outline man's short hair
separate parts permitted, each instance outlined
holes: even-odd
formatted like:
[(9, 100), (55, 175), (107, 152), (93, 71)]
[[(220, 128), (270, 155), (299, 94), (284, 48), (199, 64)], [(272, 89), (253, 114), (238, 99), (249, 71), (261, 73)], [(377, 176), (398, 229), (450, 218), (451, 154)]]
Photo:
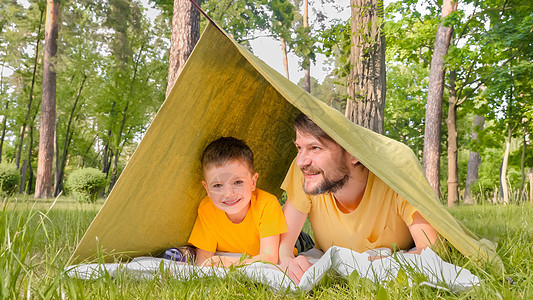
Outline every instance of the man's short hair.
[(294, 126), (296, 131), (301, 133), (310, 134), (321, 142), (328, 141), (337, 144), (339, 144), (334, 140), (323, 130), (307, 116), (301, 112), (294, 121)]
[(237, 160), (247, 163), (252, 174), (254, 173), (254, 154), (244, 141), (231, 137), (222, 137), (212, 142), (205, 148), (201, 159), (202, 169), (204, 170), (213, 166), (219, 167), (231, 161)]

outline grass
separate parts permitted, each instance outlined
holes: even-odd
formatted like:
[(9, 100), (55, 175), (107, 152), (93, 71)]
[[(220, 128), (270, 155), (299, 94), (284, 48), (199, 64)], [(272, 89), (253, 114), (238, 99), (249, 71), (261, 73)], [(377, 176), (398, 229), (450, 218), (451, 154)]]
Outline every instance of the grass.
[[(2, 203), (0, 219), (0, 297), (4, 299), (26, 298), (53, 299), (63, 298), (72, 299), (144, 299), (148, 298), (165, 299), (231, 298), (246, 299), (276, 299), (281, 298), (308, 299), (429, 299), (532, 299), (533, 292), (533, 207), (527, 204), (506, 206), (494, 205), (460, 206), (449, 211), (478, 235), (497, 242), (497, 250), (505, 265), (506, 273), (502, 274), (488, 266), (477, 266), (453, 249), (442, 250), (439, 254), (446, 260), (467, 268), (480, 277), (482, 284), (466, 292), (457, 294), (416, 284), (410, 287), (405, 278), (398, 278), (382, 286), (371, 282), (354, 274), (345, 279), (331, 271), (311, 292), (272, 291), (269, 287), (252, 281), (238, 272), (231, 272), (227, 278), (193, 278), (188, 281), (180, 281), (165, 274), (150, 280), (136, 280), (123, 275), (113, 278), (108, 277), (86, 281), (69, 278), (64, 275), (64, 269), (72, 252), (101, 206), (101, 202), (94, 204), (81, 204), (65, 197), (60, 197), (50, 210), (53, 200), (36, 200), (18, 197)], [(421, 282), (424, 278), (412, 278), (415, 283)]]

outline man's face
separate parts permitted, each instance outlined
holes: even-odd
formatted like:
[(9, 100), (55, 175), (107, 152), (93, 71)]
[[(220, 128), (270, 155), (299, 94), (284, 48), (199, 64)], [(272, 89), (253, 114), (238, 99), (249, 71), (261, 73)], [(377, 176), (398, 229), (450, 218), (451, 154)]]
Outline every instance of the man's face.
[(315, 195), (330, 192), (336, 192), (342, 188), (349, 178), (349, 162), (350, 156), (338, 144), (327, 141), (322, 142), (310, 134), (305, 133), (301, 133), (297, 131), (296, 136), (295, 144), (298, 150), (297, 159), (297, 164), (303, 172), (305, 180), (304, 179), (303, 189), (306, 194)]
[(204, 170), (205, 181), (202, 182), (214, 205), (226, 213), (229, 219), (233, 221), (237, 220), (240, 222), (246, 216), (253, 191), (255, 190), (258, 173), (252, 174), (250, 168), (247, 163), (237, 160), (233, 160), (221, 166), (212, 166)]

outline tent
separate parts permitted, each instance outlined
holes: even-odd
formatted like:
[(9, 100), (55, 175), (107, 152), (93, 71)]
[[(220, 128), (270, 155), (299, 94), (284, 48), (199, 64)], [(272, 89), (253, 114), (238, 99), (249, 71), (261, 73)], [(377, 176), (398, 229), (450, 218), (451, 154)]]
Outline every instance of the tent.
[(72, 256), (72, 263), (95, 258), (96, 253), (102, 253), (108, 262), (117, 258), (155, 254), (167, 248), (185, 244), (195, 221), (197, 206), (205, 193), (201, 185), (200, 156), (206, 145), (215, 138), (222, 136), (233, 136), (245, 140), (256, 154), (256, 167), (259, 174), (258, 186), (279, 196), (281, 191), (279, 187), (295, 154), (293, 120), (300, 111), (307, 115), (343, 147), (414, 206), (440, 234), (462, 253), (477, 260), (489, 260), (502, 267), (501, 261), (489, 241), (478, 238), (450, 215), (440, 203), (425, 177), (418, 161), (411, 149), (401, 143), (354, 124), (337, 111), (298, 87), (237, 43), (214, 24), (209, 23), (179, 77), (100, 211), (91, 224)]

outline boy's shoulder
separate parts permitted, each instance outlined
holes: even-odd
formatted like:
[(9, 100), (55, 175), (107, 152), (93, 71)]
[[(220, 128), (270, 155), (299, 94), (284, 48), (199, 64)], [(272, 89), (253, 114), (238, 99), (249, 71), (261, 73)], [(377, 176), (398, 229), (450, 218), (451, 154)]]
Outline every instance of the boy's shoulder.
[(276, 199), (278, 198), (274, 195), (261, 189), (257, 188), (256, 189), (254, 192), (255, 193), (257, 198), (268, 199), (272, 198)]
[(279, 203), (277, 197), (274, 195), (261, 189), (257, 188), (254, 192), (255, 196), (255, 201), (252, 201), (252, 205), (256, 205), (263, 206), (273, 203)]
[(214, 204), (212, 202), (210, 197), (206, 195), (200, 202), (198, 209), (198, 211), (202, 211), (207, 209), (211, 209), (215, 208)]

